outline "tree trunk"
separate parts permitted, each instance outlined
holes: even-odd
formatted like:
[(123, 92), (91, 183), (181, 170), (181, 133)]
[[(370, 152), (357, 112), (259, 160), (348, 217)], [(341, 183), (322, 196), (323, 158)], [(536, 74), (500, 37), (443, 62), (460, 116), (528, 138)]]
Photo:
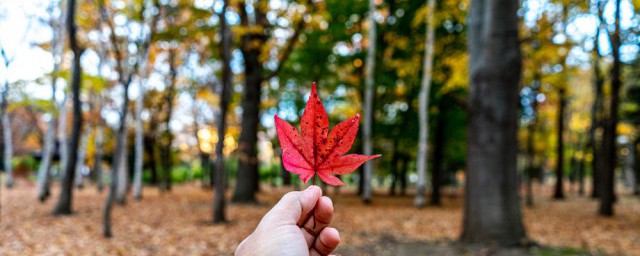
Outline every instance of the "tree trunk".
[(149, 131), (144, 137), (144, 143), (145, 151), (149, 157), (148, 161), (150, 173), (150, 183), (153, 185), (159, 185), (159, 180), (157, 166), (157, 160), (156, 155), (157, 153), (155, 147), (155, 133), (156, 133), (153, 122), (154, 122), (153, 116), (150, 121), (150, 126)]
[[(47, 123), (47, 131), (45, 137), (45, 141), (44, 146), (42, 152), (42, 159), (40, 167), (38, 173), (38, 198), (40, 202), (44, 202), (48, 198), (50, 194), (50, 173), (55, 147), (55, 136), (56, 130), (55, 124), (56, 124), (54, 112), (52, 111), (51, 119)], [(52, 101), (55, 105), (55, 90), (56, 92), (55, 78), (52, 84)], [(55, 70), (54, 68), (54, 73), (58, 73)], [(56, 74), (51, 77), (57, 76)]]
[[(142, 114), (144, 103), (144, 89), (143, 82), (139, 82), (139, 94), (137, 99), (135, 115), (136, 115), (135, 126), (135, 145), (134, 180), (134, 199), (138, 201), (142, 199), (142, 174), (143, 170), (144, 150), (143, 139), (144, 141)], [(147, 65), (143, 65), (144, 68)]]
[[(363, 155), (372, 155), (373, 149), (372, 137), (373, 113), (373, 105), (375, 85), (374, 82), (374, 74), (376, 62), (375, 58), (376, 52), (376, 41), (377, 37), (376, 32), (376, 25), (375, 17), (376, 7), (375, 0), (369, 0), (369, 33), (368, 38), (369, 42), (369, 46), (367, 50), (365, 78), (364, 116), (363, 135)], [(373, 162), (368, 161), (364, 163), (363, 180), (363, 189), (362, 198), (365, 204), (371, 203), (372, 197), (372, 189)]]
[(81, 140), (80, 145), (77, 151), (77, 161), (75, 162), (76, 174), (76, 178), (75, 182), (77, 187), (79, 188), (83, 188), (84, 186), (84, 179), (82, 171), (83, 170), (85, 166), (86, 152), (88, 142), (88, 138), (91, 133), (91, 131), (87, 131), (85, 135), (81, 133)]
[(116, 182), (116, 193), (115, 200), (117, 204), (121, 205), (125, 205), (126, 201), (127, 189), (129, 181), (128, 164), (128, 154), (127, 131), (126, 116), (130, 113), (126, 112), (123, 119), (124, 124), (120, 125), (124, 127), (123, 134), (118, 136), (124, 136), (124, 142), (120, 146), (119, 152), (120, 150), (119, 159), (115, 160), (114, 169), (118, 174)]
[(584, 186), (585, 168), (585, 164), (586, 160), (585, 159), (585, 154), (583, 150), (582, 154), (582, 158), (580, 160), (579, 158), (578, 169), (578, 193), (580, 196), (584, 196), (585, 190)]
[[(119, 178), (120, 172), (113, 168), (112, 167), (111, 174), (111, 179), (109, 191), (105, 205), (103, 213), (103, 237), (112, 237), (111, 224), (111, 211), (116, 195), (117, 185)], [(124, 131), (125, 127), (124, 125), (120, 125), (116, 134), (116, 148), (126, 148), (121, 144), (125, 144), (125, 138), (126, 134)], [(119, 159), (114, 162), (122, 162), (123, 157), (121, 156), (126, 153), (122, 150), (117, 150), (114, 154), (113, 159)], [(121, 124), (125, 122), (126, 116), (121, 114), (120, 119)]]
[(419, 139), (418, 143), (419, 147), (417, 157), (417, 170), (418, 178), (416, 190), (416, 197), (414, 203), (416, 207), (420, 208), (425, 205), (425, 191), (426, 175), (428, 167), (428, 154), (429, 116), (429, 99), (433, 61), (433, 52), (435, 37), (434, 28), (435, 0), (428, 0), (428, 10), (426, 20), (425, 50), (423, 64), (423, 71), (422, 84), (419, 99)]
[[(292, 176), (290, 172), (285, 169), (282, 161), (280, 161), (280, 173), (282, 181), (282, 185), (285, 186), (291, 186), (292, 184)], [(277, 150), (279, 156), (282, 156), (282, 151), (279, 147)]]
[(71, 139), (69, 144), (68, 161), (63, 172), (63, 176), (60, 196), (53, 212), (54, 215), (69, 215), (72, 211), (72, 188), (76, 165), (69, 163), (75, 163), (77, 159), (77, 153), (82, 123), (81, 103), (80, 98), (81, 76), (81, 69), (80, 58), (84, 50), (78, 44), (76, 36), (76, 27), (75, 20), (76, 0), (68, 0), (66, 24), (70, 47), (74, 55), (72, 69), (72, 78), (71, 85), (73, 104), (73, 118)]
[(13, 155), (12, 136), (12, 132), (11, 125), (7, 108), (8, 104), (7, 99), (9, 87), (8, 79), (5, 78), (4, 86), (2, 94), (2, 102), (0, 106), (2, 127), (3, 133), (4, 157), (4, 170), (6, 174), (6, 182), (5, 184), (7, 188), (11, 188), (14, 182), (13, 178), (12, 161)]
[[(536, 167), (535, 158), (535, 136), (534, 138), (535, 133), (538, 115), (537, 108), (537, 100), (534, 98), (537, 96), (538, 92), (537, 88), (534, 88), (534, 92), (533, 107), (535, 115), (533, 120), (528, 125), (527, 147), (528, 157), (528, 163), (526, 169), (527, 182), (526, 193), (526, 204), (529, 208), (534, 206), (533, 195), (533, 181), (534, 171)], [(538, 83), (540, 81), (535, 81)]]
[(567, 103), (566, 96), (566, 91), (564, 88), (560, 88), (559, 93), (559, 107), (557, 115), (557, 156), (556, 177), (556, 181), (554, 195), (554, 199), (564, 199), (564, 191), (563, 187), (564, 183), (564, 142), (563, 138), (564, 130), (564, 118), (565, 108)]
[(210, 151), (209, 153), (202, 151), (202, 144), (198, 132), (200, 129), (197, 118), (200, 114), (196, 103), (197, 99), (197, 89), (194, 89), (193, 98), (193, 122), (194, 132), (193, 134), (196, 141), (196, 145), (198, 149), (198, 155), (200, 163), (201, 175), (201, 186), (204, 188), (208, 186), (213, 187), (213, 168), (211, 168)]
[[(56, 138), (56, 111), (52, 110), (50, 113), (52, 118), (47, 122), (47, 129), (42, 155), (42, 159), (38, 174), (38, 198), (42, 203), (50, 196), (51, 168), (53, 161), (53, 156), (55, 152)], [(51, 52), (53, 59), (53, 68), (51, 74), (51, 86), (52, 92), (51, 97), (51, 101), (54, 106), (57, 106), (56, 99), (57, 81), (62, 60), (64, 44), (64, 15), (59, 16), (61, 17), (49, 19), (49, 24), (52, 29)]]
[(232, 71), (230, 66), (231, 58), (232, 37), (230, 29), (226, 20), (226, 10), (229, 4), (229, 0), (224, 0), (222, 12), (220, 14), (221, 34), (222, 42), (221, 53), (223, 65), (221, 96), (220, 99), (220, 108), (217, 125), (218, 137), (215, 151), (216, 155), (215, 190), (213, 213), (213, 223), (220, 223), (226, 221), (225, 200), (225, 173), (223, 148), (224, 146), (224, 139), (226, 131), (226, 118), (231, 91), (232, 75)]
[(461, 238), (462, 242), (493, 244), (501, 246), (519, 245), (526, 236), (522, 221), (518, 195), (517, 172), (517, 152), (515, 148), (517, 144), (517, 121), (518, 91), (521, 68), (521, 57), (518, 38), (517, 1), (497, 0), (472, 0), (469, 21), (470, 82), (467, 172), (465, 194), (463, 230)]
[(396, 195), (396, 183), (397, 185), (399, 179), (398, 178), (399, 174), (398, 170), (399, 156), (398, 140), (394, 138), (393, 145), (393, 150), (392, 157), (390, 162), (391, 182), (389, 190), (389, 195), (394, 196)]
[[(238, 167), (237, 180), (242, 182), (237, 182), (234, 193), (233, 202), (242, 203), (251, 203), (256, 202), (255, 193), (259, 185), (259, 176), (258, 169), (257, 150), (256, 146), (259, 121), (259, 107), (261, 92), (261, 85), (263, 80), (262, 71), (262, 64), (259, 59), (261, 51), (262, 43), (256, 44), (253, 42), (264, 42), (266, 38), (264, 34), (260, 33), (247, 33), (242, 36), (243, 45), (242, 52), (244, 57), (245, 73), (244, 96), (241, 103), (242, 109), (242, 128), (239, 140), (238, 154)], [(249, 26), (249, 21), (244, 4), (240, 10), (241, 18), (241, 22), (243, 26)], [(256, 11), (256, 17), (261, 17), (260, 11)]]
[(400, 168), (400, 193), (401, 197), (406, 195), (407, 185), (408, 184), (407, 180), (408, 166), (409, 159), (405, 154), (401, 155), (402, 168)]
[[(145, 40), (145, 44), (142, 48), (142, 53), (138, 61), (141, 66), (138, 88), (138, 95), (135, 113), (135, 133), (134, 182), (134, 199), (139, 201), (142, 197), (142, 178), (144, 155), (144, 140), (142, 114), (144, 107), (144, 98), (145, 90), (144, 86), (147, 82), (148, 73), (148, 65), (149, 45), (155, 34), (156, 28), (156, 24), (159, 18), (159, 15), (151, 15), (151, 20), (149, 26), (150, 31)], [(153, 4), (155, 8), (160, 9), (159, 3), (157, 0), (153, 0)]]
[(605, 122), (603, 139), (604, 137), (604, 155), (603, 159), (605, 163), (602, 175), (602, 179), (600, 195), (600, 205), (599, 214), (605, 216), (614, 216), (613, 204), (615, 199), (615, 171), (617, 164), (617, 155), (616, 140), (617, 134), (616, 129), (618, 122), (618, 113), (620, 97), (620, 89), (622, 84), (621, 77), (620, 43), (621, 43), (620, 26), (620, 8), (621, 0), (616, 0), (615, 21), (615, 29), (612, 35), (610, 35), (610, 39), (613, 58), (613, 63), (611, 71), (611, 97), (608, 117)]
[[(103, 182), (102, 166), (103, 164), (103, 155), (104, 133), (104, 125), (102, 121), (103, 120), (99, 120), (96, 125), (95, 131), (95, 137), (94, 146), (95, 150), (94, 155), (94, 170), (96, 178), (98, 192), (102, 192), (104, 187)], [(102, 107), (102, 100), (100, 99), (99, 109), (103, 108)], [(99, 96), (100, 98), (103, 96)]]
[(173, 163), (172, 159), (171, 148), (174, 137), (170, 129), (170, 124), (172, 117), (174, 104), (174, 100), (176, 93), (176, 80), (177, 76), (176, 57), (175, 49), (171, 49), (169, 52), (169, 58), (170, 72), (167, 91), (165, 98), (167, 105), (167, 117), (165, 120), (165, 129), (162, 134), (162, 138), (160, 140), (164, 144), (160, 150), (162, 169), (164, 174), (163, 177), (163, 189), (167, 190), (171, 190), (172, 186), (171, 168)]
[(633, 151), (632, 153), (635, 154), (634, 161), (635, 178), (634, 191), (634, 195), (640, 195), (640, 135), (637, 135), (637, 137), (632, 147)]
[(592, 198), (598, 198), (600, 194), (600, 183), (604, 167), (604, 163), (603, 158), (604, 156), (602, 140), (598, 140), (603, 124), (603, 114), (604, 116), (603, 105), (604, 95), (603, 93), (604, 79), (603, 75), (600, 71), (599, 36), (602, 29), (604, 29), (604, 19), (602, 16), (604, 1), (600, 1), (598, 4), (598, 10), (597, 17), (599, 18), (600, 24), (593, 39), (594, 45), (591, 56), (592, 56), (594, 93), (594, 101), (592, 106), (590, 136), (589, 142), (593, 158), (591, 163), (592, 181)]
[(68, 102), (69, 98), (67, 93), (65, 93), (63, 99), (62, 106), (61, 104), (58, 120), (58, 134), (59, 156), (59, 164), (60, 176), (66, 168), (68, 161), (68, 137), (67, 128), (68, 122), (67, 124), (68, 118)]
[(440, 108), (438, 116), (438, 120), (436, 126), (435, 131), (433, 161), (433, 169), (431, 179), (432, 190), (431, 195), (430, 205), (437, 206), (441, 206), (441, 188), (443, 179), (442, 179), (444, 172), (444, 154), (446, 145), (445, 141), (446, 137), (445, 131), (447, 115), (446, 117), (446, 102), (441, 101), (439, 105)]

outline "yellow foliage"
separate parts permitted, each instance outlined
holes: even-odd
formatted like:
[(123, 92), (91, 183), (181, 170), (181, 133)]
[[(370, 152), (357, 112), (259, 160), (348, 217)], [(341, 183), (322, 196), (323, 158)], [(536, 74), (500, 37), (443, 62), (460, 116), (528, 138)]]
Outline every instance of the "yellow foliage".
[(461, 53), (457, 55), (445, 58), (442, 64), (450, 69), (450, 73), (445, 81), (443, 86), (440, 90), (439, 94), (444, 94), (451, 91), (458, 89), (465, 89), (468, 85), (468, 54), (464, 53)]
[(617, 134), (622, 135), (626, 135), (628, 136), (633, 134), (634, 130), (634, 126), (626, 123), (619, 123), (616, 128), (616, 130)]
[(200, 99), (206, 102), (210, 105), (212, 106), (216, 106), (219, 105), (219, 97), (218, 95), (213, 93), (208, 89), (202, 89), (197, 92), (196, 99)]

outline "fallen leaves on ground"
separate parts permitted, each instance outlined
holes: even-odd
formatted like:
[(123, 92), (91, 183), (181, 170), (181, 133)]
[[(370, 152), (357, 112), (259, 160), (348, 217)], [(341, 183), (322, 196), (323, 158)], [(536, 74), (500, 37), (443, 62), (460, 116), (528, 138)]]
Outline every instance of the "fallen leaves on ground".
[[(50, 215), (58, 193), (58, 186), (54, 187), (52, 198), (42, 205), (37, 200), (34, 186), (23, 183), (11, 190), (2, 189), (0, 215), (0, 255), (231, 255), (240, 241), (250, 233), (261, 218), (289, 188), (274, 188), (264, 184), (258, 197), (261, 203), (257, 205), (228, 205), (228, 224), (211, 225), (213, 192), (194, 184), (175, 186), (171, 192), (160, 193), (155, 187), (145, 187), (143, 200), (139, 202), (129, 199), (125, 206), (117, 206), (113, 212), (113, 239), (102, 238), (102, 212), (106, 191), (100, 194), (91, 186), (74, 191), (74, 214), (66, 217), (54, 217)], [(336, 209), (333, 225), (341, 231), (341, 248), (354, 248), (375, 244), (382, 240), (405, 242), (418, 241), (453, 241), (460, 235), (462, 216), (462, 202), (461, 191), (448, 191), (441, 207), (413, 208), (413, 197), (392, 197), (378, 194), (371, 205), (364, 205), (352, 190), (343, 188), (341, 194), (335, 194), (333, 189), (328, 190)], [(524, 220), (529, 236), (538, 243), (549, 246), (583, 248), (593, 252), (602, 252), (619, 255), (640, 255), (640, 203), (638, 197), (620, 195), (615, 217), (609, 218), (600, 217), (595, 214), (598, 206), (597, 201), (572, 195), (563, 201), (554, 201), (545, 195), (538, 197), (534, 209), (523, 208)]]

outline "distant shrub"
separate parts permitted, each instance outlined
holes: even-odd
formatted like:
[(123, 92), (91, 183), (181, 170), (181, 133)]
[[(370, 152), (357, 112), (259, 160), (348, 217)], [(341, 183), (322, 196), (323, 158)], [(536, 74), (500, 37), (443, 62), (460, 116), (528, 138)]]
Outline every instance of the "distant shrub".
[(31, 156), (17, 156), (12, 159), (12, 166), (14, 171), (14, 175), (18, 177), (26, 177), (36, 170), (38, 166), (38, 162)]

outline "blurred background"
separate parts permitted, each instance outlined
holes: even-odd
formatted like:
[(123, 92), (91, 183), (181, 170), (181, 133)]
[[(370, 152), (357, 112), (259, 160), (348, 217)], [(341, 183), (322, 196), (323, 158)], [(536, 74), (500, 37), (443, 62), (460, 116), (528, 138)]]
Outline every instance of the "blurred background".
[[(322, 187), (336, 203), (336, 225), (343, 235), (342, 254), (367, 255), (466, 255), (450, 242), (457, 240), (468, 216), (463, 214), (468, 152), (469, 116), (477, 111), (470, 102), (470, 46), (491, 47), (470, 39), (469, 13), (490, 4), (449, 0), (310, 0), (306, 1), (270, 0), (0, 0), (1, 167), (0, 254), (229, 255), (283, 193), (307, 186), (282, 167), (273, 118), (275, 114), (297, 127), (314, 81), (332, 125), (358, 114), (362, 115), (361, 129), (351, 152), (383, 155), (353, 173), (339, 176), (348, 186), (341, 188)], [(501, 107), (517, 110), (517, 142), (508, 148), (518, 156), (513, 167), (513, 189), (501, 192), (516, 197), (517, 212), (511, 213), (526, 229), (513, 238), (543, 245), (513, 253), (540, 255), (640, 254), (640, 0), (521, 0), (515, 8), (503, 11), (519, 19), (513, 26), (522, 65), (517, 79), (517, 104)], [(488, 176), (500, 185), (503, 178)], [(484, 193), (481, 188), (466, 193)]]

